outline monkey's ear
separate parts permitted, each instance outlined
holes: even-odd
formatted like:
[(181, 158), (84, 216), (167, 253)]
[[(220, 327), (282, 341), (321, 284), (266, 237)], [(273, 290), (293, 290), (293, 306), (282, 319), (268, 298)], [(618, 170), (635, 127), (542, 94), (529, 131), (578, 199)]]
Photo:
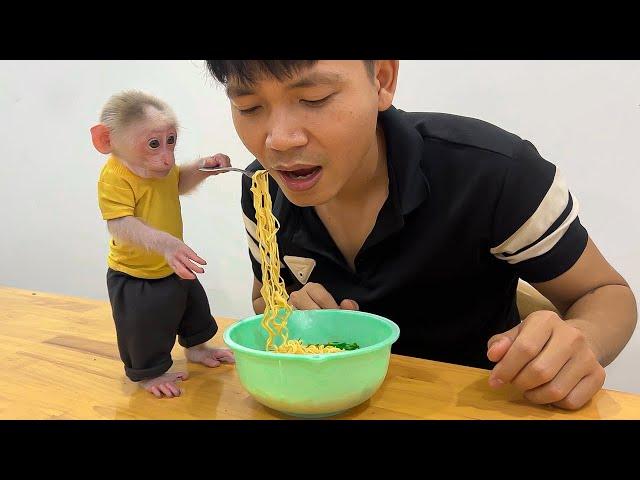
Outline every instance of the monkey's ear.
[(106, 125), (102, 124), (97, 124), (90, 129), (92, 140), (94, 146), (100, 153), (107, 154), (111, 153), (112, 149), (109, 129)]

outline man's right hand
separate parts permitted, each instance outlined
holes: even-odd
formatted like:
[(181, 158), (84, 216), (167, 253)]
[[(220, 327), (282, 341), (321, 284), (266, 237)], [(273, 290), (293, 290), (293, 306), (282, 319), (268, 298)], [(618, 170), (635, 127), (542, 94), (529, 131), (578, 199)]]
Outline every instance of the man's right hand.
[(189, 247), (180, 240), (172, 236), (168, 235), (168, 237), (165, 241), (163, 250), (164, 256), (168, 264), (180, 278), (194, 280), (196, 277), (194, 273), (204, 273), (204, 269), (196, 264), (206, 265), (206, 261), (200, 257)]
[(339, 306), (330, 293), (320, 284), (310, 282), (305, 285), (299, 290), (292, 292), (289, 297), (289, 303), (295, 308), (299, 310), (326, 309), (334, 309), (359, 310), (359, 306), (356, 301), (349, 299), (343, 299)]

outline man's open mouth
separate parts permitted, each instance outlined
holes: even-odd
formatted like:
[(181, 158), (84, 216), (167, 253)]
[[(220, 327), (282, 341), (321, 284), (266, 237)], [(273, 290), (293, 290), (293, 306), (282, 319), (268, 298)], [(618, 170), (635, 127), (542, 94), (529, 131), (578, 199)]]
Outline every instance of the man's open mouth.
[(322, 173), (322, 167), (318, 166), (293, 166), (289, 168), (277, 170), (288, 189), (292, 191), (303, 191), (308, 190), (317, 184)]
[(306, 179), (310, 177), (316, 173), (322, 167), (310, 167), (308, 168), (303, 168), (292, 170), (279, 170), (284, 176), (296, 180), (301, 180)]

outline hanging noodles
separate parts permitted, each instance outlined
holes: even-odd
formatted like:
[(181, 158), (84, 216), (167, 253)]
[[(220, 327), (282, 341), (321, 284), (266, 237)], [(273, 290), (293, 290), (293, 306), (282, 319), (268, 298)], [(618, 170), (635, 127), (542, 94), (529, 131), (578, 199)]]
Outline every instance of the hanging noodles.
[(265, 302), (265, 309), (261, 324), (268, 334), (265, 350), (281, 353), (297, 353), (301, 354), (318, 353), (333, 353), (344, 349), (329, 345), (305, 345), (299, 340), (288, 340), (287, 321), (292, 309), (288, 302), (289, 296), (286, 290), (284, 282), (280, 276), (280, 260), (276, 235), (280, 224), (272, 212), (272, 203), (268, 187), (268, 174), (266, 170), (258, 170), (253, 174), (251, 192), (252, 192), (257, 226), (256, 231), (261, 260), (262, 274), (262, 285), (260, 293)]

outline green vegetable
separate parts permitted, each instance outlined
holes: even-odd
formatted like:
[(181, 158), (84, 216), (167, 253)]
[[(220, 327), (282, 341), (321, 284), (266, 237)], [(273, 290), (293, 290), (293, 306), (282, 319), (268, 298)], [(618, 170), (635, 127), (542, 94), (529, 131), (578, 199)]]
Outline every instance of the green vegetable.
[(311, 344), (309, 345), (314, 345), (319, 347), (322, 346), (330, 346), (341, 349), (342, 350), (353, 350), (361, 348), (357, 345), (359, 344), (355, 343), (335, 342), (331, 342), (327, 344)]
[(356, 343), (345, 343), (335, 342), (331, 342), (327, 345), (333, 346), (337, 348), (339, 348), (343, 350), (354, 350), (359, 348), (359, 345)]

